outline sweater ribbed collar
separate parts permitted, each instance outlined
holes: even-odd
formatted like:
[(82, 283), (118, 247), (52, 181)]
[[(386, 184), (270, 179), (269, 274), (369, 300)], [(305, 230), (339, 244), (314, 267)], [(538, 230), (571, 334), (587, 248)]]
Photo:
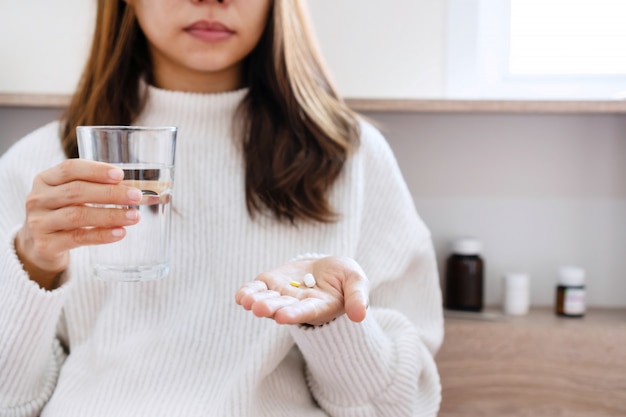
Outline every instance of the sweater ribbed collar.
[(174, 125), (189, 131), (204, 131), (208, 129), (213, 132), (225, 132), (229, 131), (233, 121), (233, 117), (239, 105), (248, 92), (248, 87), (228, 92), (218, 93), (201, 93), (166, 90), (143, 83), (147, 97), (146, 103), (142, 113), (137, 122), (153, 125)]

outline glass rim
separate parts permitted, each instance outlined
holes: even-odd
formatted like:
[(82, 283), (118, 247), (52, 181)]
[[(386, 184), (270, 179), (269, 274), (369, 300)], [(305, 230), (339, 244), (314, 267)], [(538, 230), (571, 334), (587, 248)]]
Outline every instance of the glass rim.
[(76, 127), (76, 129), (84, 130), (105, 131), (171, 131), (169, 132), (176, 131), (179, 129), (175, 126), (162, 126), (124, 125), (81, 125)]

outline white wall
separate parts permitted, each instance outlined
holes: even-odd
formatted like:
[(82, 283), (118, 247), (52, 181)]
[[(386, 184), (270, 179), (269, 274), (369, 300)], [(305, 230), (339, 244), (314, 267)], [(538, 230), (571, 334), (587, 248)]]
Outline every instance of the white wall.
[[(383, 3), (377, 0), (313, 0), (309, 2), (313, 20), (322, 50), (340, 91), (343, 95), (353, 97), (414, 98), (437, 97), (444, 91), (444, 46), (445, 2), (440, 0), (395, 0)], [(26, 2), (4, 0), (0, 17), (0, 56), (3, 63), (0, 67), (0, 93), (70, 94), (77, 84), (90, 43), (96, 0), (33, 0)]]
[[(480, 237), (485, 244), (486, 278), (486, 302), (493, 305), (499, 303), (500, 275), (506, 271), (525, 271), (531, 275), (531, 302), (535, 305), (553, 305), (556, 268), (562, 264), (578, 264), (587, 269), (589, 305), (626, 307), (626, 255), (626, 115), (545, 115), (370, 113), (370, 117), (377, 120), (395, 152), (420, 213), (432, 230), (441, 266), (448, 253), (449, 243), (455, 236), (471, 234)], [(59, 109), (25, 109), (0, 107), (0, 151), (4, 150), (13, 140), (59, 114)]]
[(1, 5), (0, 20), (0, 55), (2, 62), (0, 66), (0, 93), (65, 94), (71, 93), (75, 88), (81, 73), (91, 40), (92, 29), (94, 22), (95, 0), (32, 0), (27, 2), (3, 0)]
[(368, 0), (310, 0), (309, 6), (321, 47), (341, 93), (345, 96), (353, 98), (381, 97), (386, 98), (437, 98), (443, 96), (445, 84), (445, 0), (396, 0), (390, 1)]

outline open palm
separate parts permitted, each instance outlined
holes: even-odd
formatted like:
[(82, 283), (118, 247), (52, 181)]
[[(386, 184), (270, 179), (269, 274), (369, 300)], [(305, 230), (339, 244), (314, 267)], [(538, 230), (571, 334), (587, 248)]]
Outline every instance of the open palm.
[[(251, 311), (257, 316), (271, 318), (281, 324), (301, 324), (322, 325), (345, 313), (352, 320), (358, 322), (364, 320), (369, 298), (369, 284), (361, 267), (353, 259), (342, 257), (328, 257), (317, 260), (293, 262), (258, 275), (255, 280), (244, 285), (236, 293), (236, 303)], [(306, 272), (315, 275), (316, 285), (310, 289), (305, 286), (295, 287), (290, 284), (291, 281), (302, 282)]]

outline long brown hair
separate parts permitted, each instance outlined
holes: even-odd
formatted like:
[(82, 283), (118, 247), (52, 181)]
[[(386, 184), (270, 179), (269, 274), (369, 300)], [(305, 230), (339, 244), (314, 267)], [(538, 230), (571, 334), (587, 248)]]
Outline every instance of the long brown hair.
[[(268, 210), (278, 219), (294, 223), (298, 220), (327, 222), (334, 221), (337, 217), (328, 199), (331, 186), (337, 180), (351, 151), (358, 144), (359, 132), (357, 117), (340, 98), (324, 66), (308, 20), (306, 8), (301, 0), (275, 0), (265, 30), (258, 44), (244, 62), (244, 83), (250, 89), (239, 109), (245, 122), (241, 131), (246, 173), (245, 177), (246, 203), (250, 215)], [(90, 54), (80, 83), (65, 114), (61, 133), (63, 149), (68, 157), (77, 157), (76, 125), (117, 125), (132, 124), (141, 111), (144, 101), (139, 89), (141, 77), (151, 82), (152, 72), (147, 41), (138, 24), (133, 11), (123, 0), (98, 0), (96, 25)]]

